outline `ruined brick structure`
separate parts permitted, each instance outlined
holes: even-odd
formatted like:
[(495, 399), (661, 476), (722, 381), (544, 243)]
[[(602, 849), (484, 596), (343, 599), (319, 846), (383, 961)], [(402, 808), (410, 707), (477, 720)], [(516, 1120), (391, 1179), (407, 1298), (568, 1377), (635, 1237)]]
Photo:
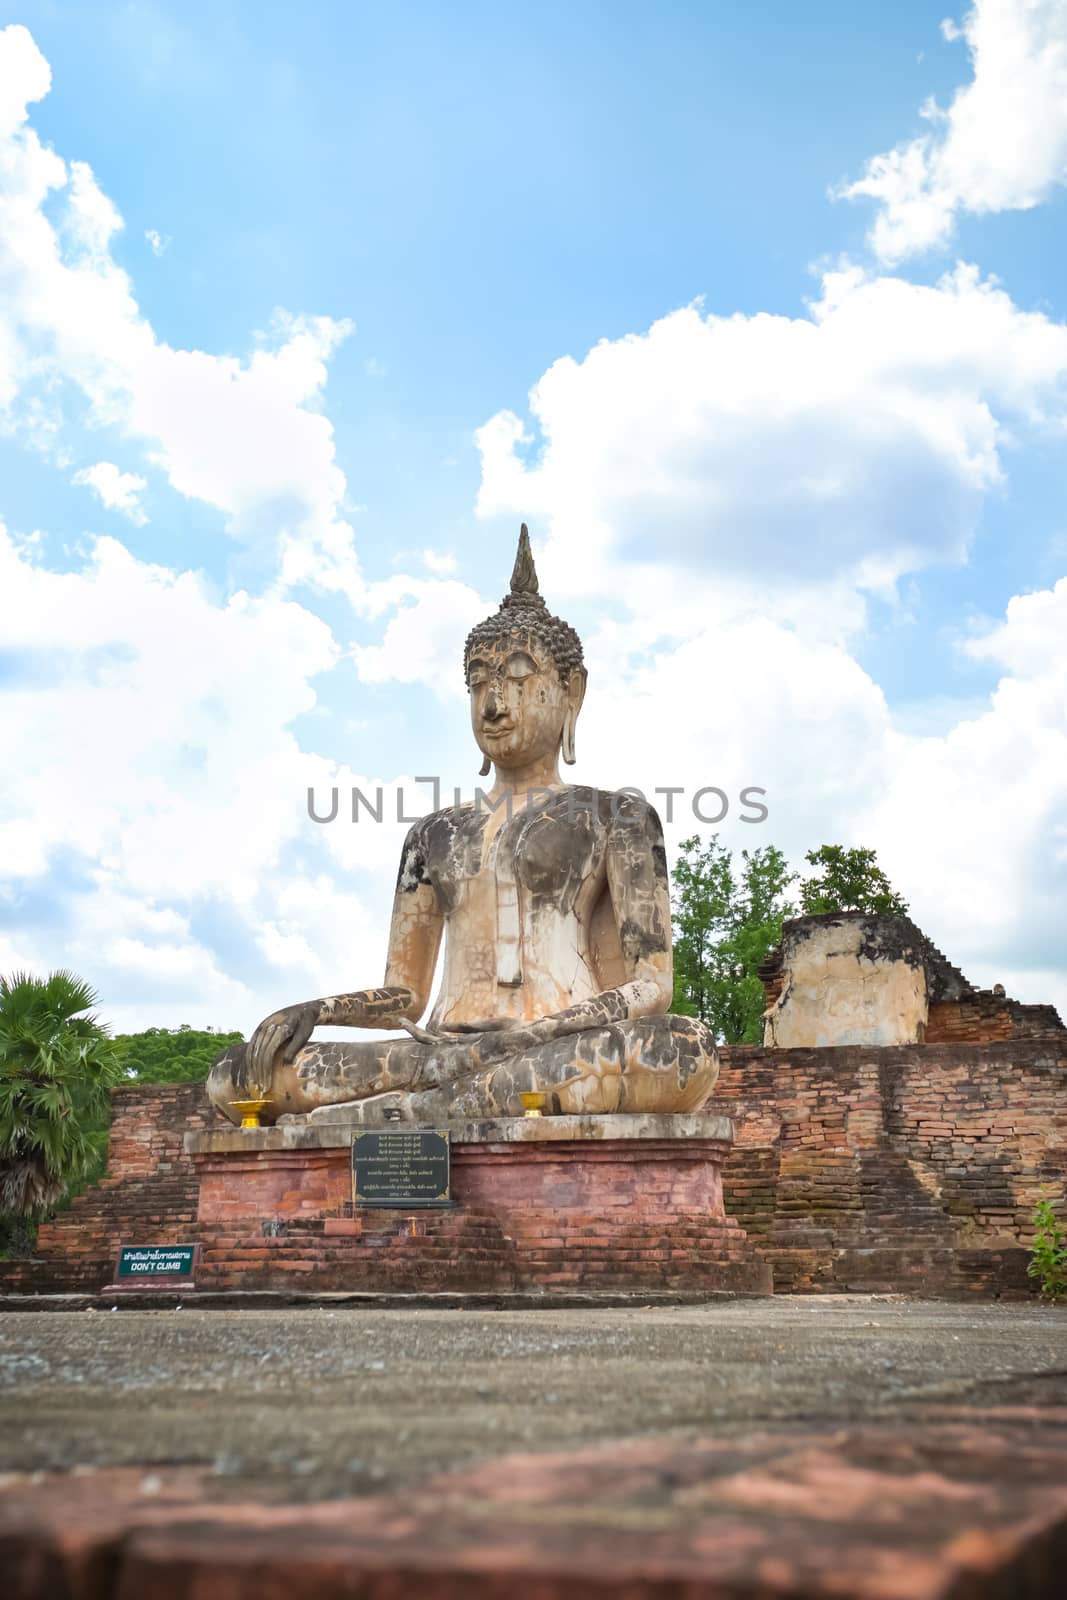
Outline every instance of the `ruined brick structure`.
[(1067, 1190), (1067, 1034), (1061, 1028), (1044, 1035), (991, 1042), (809, 1049), (725, 1048), (715, 1104), (734, 1120), (736, 1145), (724, 1171), (725, 1204), (771, 1262), (778, 1290), (850, 1289), (923, 1292), (1024, 1292), (1034, 1204), (1043, 1195), (1062, 1205)]
[[(810, 1049), (726, 1048), (712, 1109), (734, 1120), (736, 1142), (723, 1170), (726, 1210), (771, 1265), (779, 1291), (876, 1290), (948, 1294), (1024, 1294), (1033, 1205), (1042, 1194), (1061, 1204), (1067, 1193), (1067, 1033), (1053, 1027), (1043, 1034), (988, 1042)], [(694, 1190), (671, 1224), (665, 1217), (677, 1194), (641, 1208), (651, 1166), (635, 1187), (616, 1172), (620, 1226), (609, 1239), (577, 1203), (560, 1220), (551, 1185), (568, 1181), (562, 1173), (516, 1169), (514, 1184), (530, 1186), (522, 1225), (504, 1231), (493, 1211), (493, 1174), (470, 1158), (464, 1206), (418, 1219), (385, 1212), (361, 1219), (357, 1235), (346, 1200), (345, 1152), (325, 1149), (284, 1180), (285, 1160), (274, 1161), (275, 1202), (227, 1214), (219, 1196), (241, 1188), (241, 1166), (271, 1166), (257, 1154), (201, 1163), (199, 1174), (182, 1145), (186, 1130), (206, 1130), (212, 1117), (199, 1084), (116, 1090), (108, 1176), (40, 1230), (36, 1263), (0, 1266), (0, 1288), (54, 1290), (97, 1289), (110, 1280), (118, 1246), (200, 1240), (205, 1248), (201, 1287), (455, 1288), (457, 1263), (463, 1261), (463, 1287), (612, 1286), (627, 1277), (647, 1285), (681, 1283), (718, 1262), (731, 1270), (747, 1258), (736, 1233), (703, 1223)]]
[(765, 992), (764, 1044), (769, 1047), (818, 1047), (956, 1042), (985, 1043), (1000, 1040), (1036, 1038), (1063, 1031), (1063, 1023), (1052, 1005), (1026, 1005), (1009, 998), (1000, 984), (991, 990), (977, 990), (910, 919), (853, 912), (802, 916), (785, 922), (781, 941), (759, 969)]
[[(200, 1083), (115, 1091), (107, 1177), (40, 1229), (35, 1261), (0, 1265), (0, 1289), (98, 1290), (110, 1281), (119, 1246), (199, 1242), (198, 1289), (279, 1288), (386, 1290), (633, 1287), (762, 1289), (793, 1291), (848, 1290), (1021, 1294), (1031, 1290), (1026, 1271), (1035, 1203), (1067, 1197), (1067, 1033), (1052, 1006), (1022, 1005), (997, 988), (978, 991), (909, 920), (850, 913), (793, 919), (764, 967), (768, 1041), (763, 1047), (726, 1047), (707, 1122), (679, 1137), (577, 1143), (555, 1119), (542, 1144), (453, 1143), (453, 1209), (421, 1213), (352, 1211), (346, 1132), (232, 1131), (211, 1108)], [(733, 1149), (714, 1117), (733, 1119)]]
[(199, 1082), (124, 1088), (113, 1090), (107, 1175), (40, 1227), (33, 1262), (0, 1263), (0, 1289), (51, 1291), (98, 1290), (111, 1276), (120, 1245), (184, 1242), (193, 1238), (198, 1204), (198, 1178), (182, 1147), (186, 1130), (209, 1128), (217, 1120)]

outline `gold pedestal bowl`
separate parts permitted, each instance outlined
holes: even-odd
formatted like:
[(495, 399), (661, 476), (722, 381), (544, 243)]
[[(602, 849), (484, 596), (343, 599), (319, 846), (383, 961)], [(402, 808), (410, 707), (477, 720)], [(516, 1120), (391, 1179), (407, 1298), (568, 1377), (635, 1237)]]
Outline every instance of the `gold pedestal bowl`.
[(271, 1103), (270, 1097), (262, 1097), (230, 1102), (234, 1108), (242, 1114), (241, 1128), (258, 1128), (262, 1126), (260, 1119), (261, 1114)]

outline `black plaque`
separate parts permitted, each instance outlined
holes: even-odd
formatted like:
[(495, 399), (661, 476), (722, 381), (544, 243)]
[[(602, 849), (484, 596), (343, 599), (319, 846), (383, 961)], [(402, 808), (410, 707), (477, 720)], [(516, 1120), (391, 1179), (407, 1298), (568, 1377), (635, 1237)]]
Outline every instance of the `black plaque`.
[(450, 1205), (450, 1147), (448, 1131), (412, 1128), (359, 1130), (353, 1134), (352, 1152), (353, 1199), (356, 1206), (401, 1209)]

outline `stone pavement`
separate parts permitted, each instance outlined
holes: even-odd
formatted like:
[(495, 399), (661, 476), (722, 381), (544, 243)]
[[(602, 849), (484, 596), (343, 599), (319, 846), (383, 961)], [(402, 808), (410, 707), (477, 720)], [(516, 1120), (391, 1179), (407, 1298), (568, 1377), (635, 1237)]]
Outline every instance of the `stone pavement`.
[(871, 1600), (1050, 1600), (1067, 1594), (1067, 1312), (1033, 1305), (975, 1306), (855, 1296), (634, 1309), (556, 1311), (94, 1311), (0, 1316), (0, 1578), (17, 1600), (80, 1600), (332, 1596), (555, 1600), (588, 1595), (711, 1600), (829, 1596)]

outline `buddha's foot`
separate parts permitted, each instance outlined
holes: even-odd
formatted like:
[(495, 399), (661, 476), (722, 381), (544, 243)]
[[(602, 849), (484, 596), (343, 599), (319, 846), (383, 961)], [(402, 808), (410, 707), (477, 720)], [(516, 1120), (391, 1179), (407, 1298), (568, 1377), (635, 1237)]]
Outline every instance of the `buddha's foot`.
[[(718, 1060), (711, 1032), (695, 1018), (664, 1015), (595, 1028), (523, 1049), (510, 1056), (498, 1057), (507, 1036), (493, 1035), (493, 1062), (482, 1061), (478, 1039), (436, 1047), (411, 1040), (309, 1044), (291, 1063), (276, 1070), (271, 1086), (271, 1102), (262, 1119), (269, 1122), (286, 1113), (309, 1113), (322, 1106), (352, 1103), (353, 1120), (381, 1126), (387, 1110), (399, 1111), (403, 1120), (431, 1122), (521, 1115), (523, 1092), (544, 1092), (548, 1114), (689, 1112), (699, 1109), (711, 1093), (718, 1075)], [(243, 1045), (220, 1056), (209, 1077), (209, 1093), (216, 1106), (233, 1121), (241, 1120), (233, 1104), (242, 1098)]]

